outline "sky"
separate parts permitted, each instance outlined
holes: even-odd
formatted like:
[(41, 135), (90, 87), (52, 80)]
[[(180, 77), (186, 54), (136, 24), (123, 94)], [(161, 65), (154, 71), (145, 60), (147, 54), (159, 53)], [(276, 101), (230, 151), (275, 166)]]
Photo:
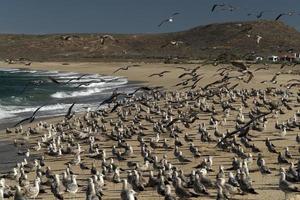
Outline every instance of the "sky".
[[(212, 0), (0, 0), (0, 33), (31, 34), (67, 33), (151, 33), (172, 32), (184, 30), (201, 25), (233, 21), (237, 21), (256, 20), (255, 16), (248, 16), (247, 13), (257, 13), (262, 10), (266, 11), (262, 18), (265, 19), (274, 20), (279, 13), (293, 11), (300, 13), (300, 0), (226, 0), (222, 1)], [(295, 15), (282, 17), (281, 21), (300, 30), (300, 15), (296, 14)], [(234, 12), (218, 9), (212, 13), (211, 8), (216, 3), (222, 3), (229, 4), (237, 8)], [(180, 14), (175, 16), (173, 23), (167, 23), (160, 27), (157, 26), (162, 20), (168, 18), (173, 12), (179, 12)]]

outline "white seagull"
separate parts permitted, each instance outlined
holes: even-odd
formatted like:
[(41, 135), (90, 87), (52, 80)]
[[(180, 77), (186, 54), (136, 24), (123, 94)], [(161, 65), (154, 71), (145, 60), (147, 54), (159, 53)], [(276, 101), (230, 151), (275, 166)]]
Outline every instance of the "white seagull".
[(256, 39), (257, 44), (259, 44), (261, 39), (263, 38), (259, 35), (257, 35), (257, 41)]
[(162, 21), (161, 22), (158, 26), (159, 27), (163, 25), (163, 24), (168, 22), (172, 23), (174, 21), (173, 18), (174, 16), (180, 14), (179, 12), (177, 12), (173, 13), (168, 19), (165, 19)]

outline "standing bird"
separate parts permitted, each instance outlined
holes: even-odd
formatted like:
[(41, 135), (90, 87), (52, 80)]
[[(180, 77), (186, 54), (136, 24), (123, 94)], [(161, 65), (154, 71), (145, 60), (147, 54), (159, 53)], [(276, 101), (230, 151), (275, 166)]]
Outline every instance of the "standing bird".
[(168, 19), (164, 19), (162, 22), (161, 20), (161, 23), (157, 26), (160, 27), (165, 23), (169, 23), (167, 22), (172, 23), (174, 21), (173, 18), (175, 16), (181, 14), (178, 12), (173, 13)]
[(76, 179), (76, 175), (72, 175), (71, 178), (71, 182), (66, 185), (66, 189), (69, 193), (74, 194), (76, 194), (78, 190), (78, 187)]
[(165, 188), (165, 196), (164, 200), (176, 200), (176, 197), (172, 196), (171, 193), (171, 186), (170, 185), (166, 185)]
[(21, 192), (21, 188), (18, 184), (16, 187), (15, 195), (14, 196), (14, 200), (27, 200), (27, 199)]
[(129, 189), (128, 190), (127, 179), (124, 179), (122, 180), (123, 182), (122, 190), (120, 196), (121, 194), (121, 200), (136, 200), (137, 198), (135, 197), (135, 193), (137, 192), (133, 191), (135, 190)]
[(257, 44), (259, 44), (261, 39), (263, 38), (259, 35), (257, 35), (257, 39), (256, 40)]
[(280, 172), (281, 176), (279, 182), (279, 186), (280, 190), (282, 190), (285, 194), (285, 199), (288, 199), (286, 198), (288, 193), (299, 192), (300, 192), (299, 188), (286, 180), (286, 176), (285, 172)]

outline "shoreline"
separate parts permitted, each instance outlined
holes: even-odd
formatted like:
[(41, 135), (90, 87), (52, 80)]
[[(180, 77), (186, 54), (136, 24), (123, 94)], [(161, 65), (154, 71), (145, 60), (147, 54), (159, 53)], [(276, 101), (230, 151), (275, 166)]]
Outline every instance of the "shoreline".
[[(76, 71), (69, 68), (65, 70), (66, 69), (49, 69), (49, 70), (43, 66), (43, 64), (35, 66), (36, 67), (30, 67), (18, 64), (9, 64), (1, 62), (0, 67), (0, 68), (9, 70), (10, 69), (30, 70), (45, 71), (58, 71), (58, 73), (65, 73), (72, 72), (80, 74), (84, 73), (77, 70)], [(120, 85), (120, 87), (129, 88), (134, 88), (144, 84), (144, 81), (136, 80), (128, 80), (127, 78), (127, 83)], [(14, 118), (5, 118), (7, 119), (2, 119), (4, 120), (3, 124), (0, 125), (0, 131), (2, 131), (6, 129), (7, 128), (13, 128), (13, 125), (18, 122), (16, 121), (9, 121)], [(48, 113), (49, 117), (47, 114), (40, 117), (39, 118), (38, 120), (45, 120), (47, 121), (54, 118), (60, 117), (64, 115), (63, 113), (52, 114)], [(101, 74), (97, 72), (92, 71), (88, 71), (91, 75), (96, 74)], [(122, 79), (124, 77), (116, 75), (118, 77)], [(78, 111), (78, 113), (85, 112), (81, 110), (82, 111)], [(86, 103), (84, 103), (88, 106), (90, 104)], [(54, 98), (53, 101), (57, 101)], [(106, 76), (106, 75), (105, 73), (104, 76)], [(53, 103), (55, 103), (56, 102), (51, 102)], [(26, 124), (25, 122), (23, 125)], [(52, 65), (52, 64), (53, 63), (49, 64)], [(109, 75), (107, 75), (107, 76), (111, 76)], [(52, 105), (50, 102), (49, 106), (50, 104)], [(47, 62), (46, 65), (48, 64)], [(89, 97), (88, 95), (87, 98)], [(64, 102), (59, 102), (62, 103)], [(94, 101), (93, 104), (95, 103)]]

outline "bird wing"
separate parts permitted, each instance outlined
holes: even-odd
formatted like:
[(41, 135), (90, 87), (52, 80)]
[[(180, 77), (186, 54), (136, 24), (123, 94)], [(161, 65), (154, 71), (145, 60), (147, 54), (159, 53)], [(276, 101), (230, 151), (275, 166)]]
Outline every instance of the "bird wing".
[(15, 127), (24, 122), (31, 119), (31, 117), (27, 117), (29, 118), (26, 118), (20, 121), (13, 126)]
[(169, 41), (168, 43), (162, 45), (161, 48), (164, 48), (168, 46), (169, 45), (170, 45)]
[(179, 67), (175, 67), (177, 68), (185, 70), (187, 70), (187, 68), (181, 66), (177, 66)]
[(290, 89), (295, 86), (299, 86), (300, 84), (300, 83), (293, 83), (286, 88)]
[(187, 75), (192, 74), (190, 73), (185, 73), (181, 74), (178, 78), (181, 78)]
[(246, 70), (247, 68), (247, 67), (244, 63), (240, 62), (231, 62), (232, 65), (236, 67), (243, 69), (241, 70)]
[(255, 72), (261, 70), (268, 70), (268, 68), (264, 67), (260, 67), (254, 70)]
[(284, 14), (282, 13), (280, 14), (276, 17), (275, 21), (279, 20)]
[(164, 23), (169, 21), (169, 19), (166, 19), (162, 21), (161, 22), (158, 26), (159, 27), (161, 27)]
[(70, 116), (73, 106), (74, 108), (75, 102), (73, 102), (71, 106), (70, 106), (66, 115), (65, 116), (65, 117)]
[(151, 91), (152, 89), (148, 87), (144, 86), (145, 87), (140, 87), (138, 88), (133, 92), (128, 95), (132, 95), (136, 93), (137, 91), (142, 90)]
[(254, 76), (252, 72), (248, 71), (249, 77), (247, 81), (245, 82), (248, 83), (252, 80)]
[(172, 14), (171, 17), (176, 16), (174, 15), (179, 15), (181, 13), (178, 12), (176, 12)]
[(61, 84), (61, 83), (52, 77), (50, 76), (47, 77), (53, 82), (57, 84)]
[(84, 74), (80, 76), (76, 79), (79, 80), (85, 76), (90, 75), (88, 74)]
[(120, 103), (116, 103), (110, 112), (112, 113), (113, 112), (120, 106), (122, 105)]
[(281, 67), (279, 68), (282, 69), (286, 66), (287, 66), (286, 63), (282, 63)]
[(239, 132), (241, 132), (239, 131), (247, 127), (253, 122), (258, 119), (267, 115), (271, 113), (272, 111), (269, 112), (265, 113), (256, 117), (255, 117), (247, 123), (242, 127), (239, 129), (237, 129), (233, 131), (230, 133), (229, 133), (223, 138), (219, 141), (217, 145), (218, 145), (222, 142), (229, 137), (230, 137), (235, 134)]
[(176, 122), (182, 119), (178, 118), (176, 118), (174, 119), (170, 122), (168, 123), (166, 127), (170, 127), (172, 125)]
[(123, 69), (123, 67), (121, 67), (119, 68), (112, 73), (115, 73)]
[(262, 17), (264, 12), (267, 12), (265, 11), (260, 11), (256, 16), (257, 20), (258, 19)]
[(76, 78), (72, 78), (67, 81), (66, 84), (67, 84), (72, 81), (75, 80), (79, 80), (85, 76), (90, 75), (88, 74), (84, 74)]
[(159, 74), (162, 74), (169, 73), (171, 71), (164, 71)]
[(275, 81), (278, 75), (279, 74), (276, 74), (272, 77), (271, 82)]
[(150, 75), (147, 77), (151, 77), (159, 75), (160, 74), (154, 73)]
[(212, 13), (218, 5), (219, 4), (214, 4), (211, 10)]
[(39, 110), (47, 104), (45, 104), (41, 106), (36, 109), (33, 113), (31, 117), (34, 117)]

